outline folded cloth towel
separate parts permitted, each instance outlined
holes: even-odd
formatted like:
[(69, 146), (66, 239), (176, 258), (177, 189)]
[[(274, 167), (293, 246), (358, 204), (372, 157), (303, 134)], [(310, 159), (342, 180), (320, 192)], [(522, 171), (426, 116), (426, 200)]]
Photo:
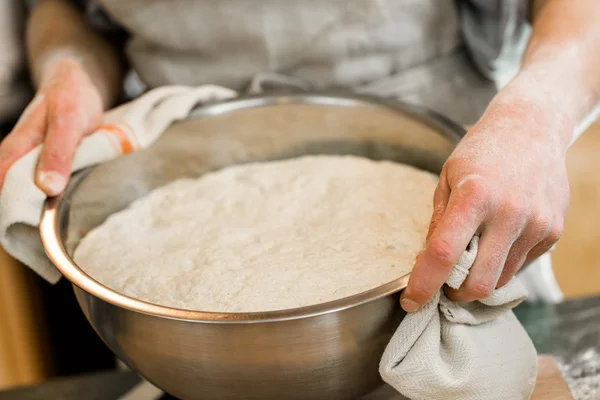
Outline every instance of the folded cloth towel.
[[(460, 303), (449, 300), (441, 290), (424, 306), (417, 312), (406, 315), (386, 348), (380, 363), (380, 374), (385, 381), (407, 398), (415, 400), (496, 400), (512, 400), (529, 399), (534, 389), (537, 373), (537, 356), (533, 343), (512, 311), (527, 295), (526, 290), (517, 279), (513, 279), (509, 284), (493, 292), (491, 296), (473, 303)], [(458, 288), (466, 278), (477, 253), (478, 240), (476, 236), (459, 261), (446, 283), (453, 288)]]
[[(133, 101), (106, 113), (101, 126), (82, 141), (75, 155), (71, 170), (73, 172), (89, 166), (107, 161), (116, 157), (151, 145), (165, 130), (174, 121), (185, 119), (196, 106), (203, 103), (228, 99), (237, 96), (236, 92), (222, 87), (207, 85), (198, 87), (170, 86), (155, 89)], [(61, 275), (46, 256), (39, 235), (38, 228), (46, 196), (34, 183), (34, 174), (41, 147), (40, 145), (20, 159), (11, 167), (5, 179), (0, 195), (0, 243), (8, 253), (30, 267), (47, 281), (54, 283), (60, 279)]]

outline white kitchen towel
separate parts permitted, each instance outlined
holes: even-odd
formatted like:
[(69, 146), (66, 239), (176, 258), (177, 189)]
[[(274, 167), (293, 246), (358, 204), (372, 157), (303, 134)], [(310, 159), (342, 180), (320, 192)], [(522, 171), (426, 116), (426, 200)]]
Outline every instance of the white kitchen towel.
[[(72, 172), (100, 163), (151, 145), (166, 129), (172, 123), (186, 118), (197, 105), (209, 102), (225, 100), (237, 96), (237, 92), (218, 86), (207, 85), (198, 87), (172, 86), (157, 88), (133, 101), (106, 113), (102, 124), (95, 132), (83, 139), (75, 155), (72, 167)], [(9, 254), (30, 267), (43, 278), (52, 283), (57, 282), (61, 276), (59, 272), (46, 257), (38, 230), (40, 220), (46, 196), (34, 183), (34, 174), (41, 147), (39, 146), (14, 163), (7, 174), (0, 195), (0, 244)]]
[[(527, 291), (516, 278), (508, 284), (495, 291), (487, 298), (471, 303), (460, 303), (449, 300), (441, 289), (432, 300), (416, 312), (406, 315), (386, 348), (380, 363), (380, 373), (384, 381), (411, 400), (516, 400), (529, 399), (534, 389), (537, 373), (537, 353), (531, 340), (511, 310), (525, 299)], [(466, 278), (477, 254), (478, 239), (475, 237), (459, 261), (447, 282), (448, 287), (458, 288)]]

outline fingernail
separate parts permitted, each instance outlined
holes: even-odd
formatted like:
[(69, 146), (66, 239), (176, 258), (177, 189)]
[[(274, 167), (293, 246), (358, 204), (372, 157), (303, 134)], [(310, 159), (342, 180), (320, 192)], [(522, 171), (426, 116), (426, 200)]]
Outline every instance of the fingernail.
[(419, 304), (412, 300), (408, 298), (403, 298), (401, 301), (401, 306), (405, 311), (411, 313), (411, 312), (415, 312), (420, 308)]
[(52, 171), (44, 171), (39, 173), (38, 181), (43, 191), (47, 194), (51, 196), (56, 196), (60, 194), (64, 189), (66, 185), (67, 181), (62, 175), (56, 172)]

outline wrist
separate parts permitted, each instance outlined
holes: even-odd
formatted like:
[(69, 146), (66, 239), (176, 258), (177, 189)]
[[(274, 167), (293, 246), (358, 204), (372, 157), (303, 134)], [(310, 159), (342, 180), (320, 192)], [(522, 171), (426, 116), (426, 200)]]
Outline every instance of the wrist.
[(60, 49), (55, 49), (41, 56), (34, 65), (32, 71), (32, 76), (37, 87), (39, 88), (43, 88), (49, 84), (61, 71), (68, 70), (83, 70), (82, 59), (73, 51), (67, 48)]
[(514, 128), (515, 132), (525, 133), (533, 140), (553, 143), (562, 151), (566, 151), (573, 136), (577, 116), (573, 109), (572, 104), (567, 104), (556, 94), (552, 93), (552, 89), (547, 89), (536, 79), (525, 73), (520, 73), (513, 81), (498, 93), (490, 104), (486, 113), (500, 115), (504, 118), (509, 118), (517, 124)]
[(42, 56), (36, 66), (37, 70), (37, 87), (42, 90), (49, 85), (59, 84), (64, 80), (77, 79), (78, 82), (94, 89), (102, 101), (102, 106), (105, 110), (114, 103), (117, 91), (103, 84), (102, 74), (92, 58), (81, 56), (78, 52), (66, 47), (59, 49), (55, 49), (47, 55)]
[(67, 2), (63, 1), (48, 0), (35, 7), (28, 22), (26, 33), (27, 50), (32, 80), (36, 87), (41, 87), (50, 79), (57, 69), (66, 69), (65, 65), (71, 64), (74, 70), (82, 72), (89, 79), (100, 95), (105, 109), (114, 105), (118, 100), (121, 92), (124, 69), (123, 61), (114, 47), (107, 41), (87, 26), (80, 12)]

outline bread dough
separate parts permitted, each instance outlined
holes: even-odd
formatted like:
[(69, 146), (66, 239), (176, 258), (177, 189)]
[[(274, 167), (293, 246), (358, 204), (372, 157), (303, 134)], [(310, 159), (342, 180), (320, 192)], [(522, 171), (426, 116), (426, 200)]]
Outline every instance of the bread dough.
[(82, 240), (74, 255), (75, 261), (93, 278), (115, 290), (135, 298), (162, 305), (191, 310), (219, 312), (245, 312), (279, 310), (316, 304), (349, 296), (380, 286), (410, 272), (417, 254), (423, 246), (432, 209), (432, 198), (438, 179), (435, 175), (406, 165), (385, 161), (375, 161), (352, 156), (307, 156), (294, 159), (232, 166), (196, 179), (186, 179), (173, 182), (132, 203), (128, 208), (111, 216)]

